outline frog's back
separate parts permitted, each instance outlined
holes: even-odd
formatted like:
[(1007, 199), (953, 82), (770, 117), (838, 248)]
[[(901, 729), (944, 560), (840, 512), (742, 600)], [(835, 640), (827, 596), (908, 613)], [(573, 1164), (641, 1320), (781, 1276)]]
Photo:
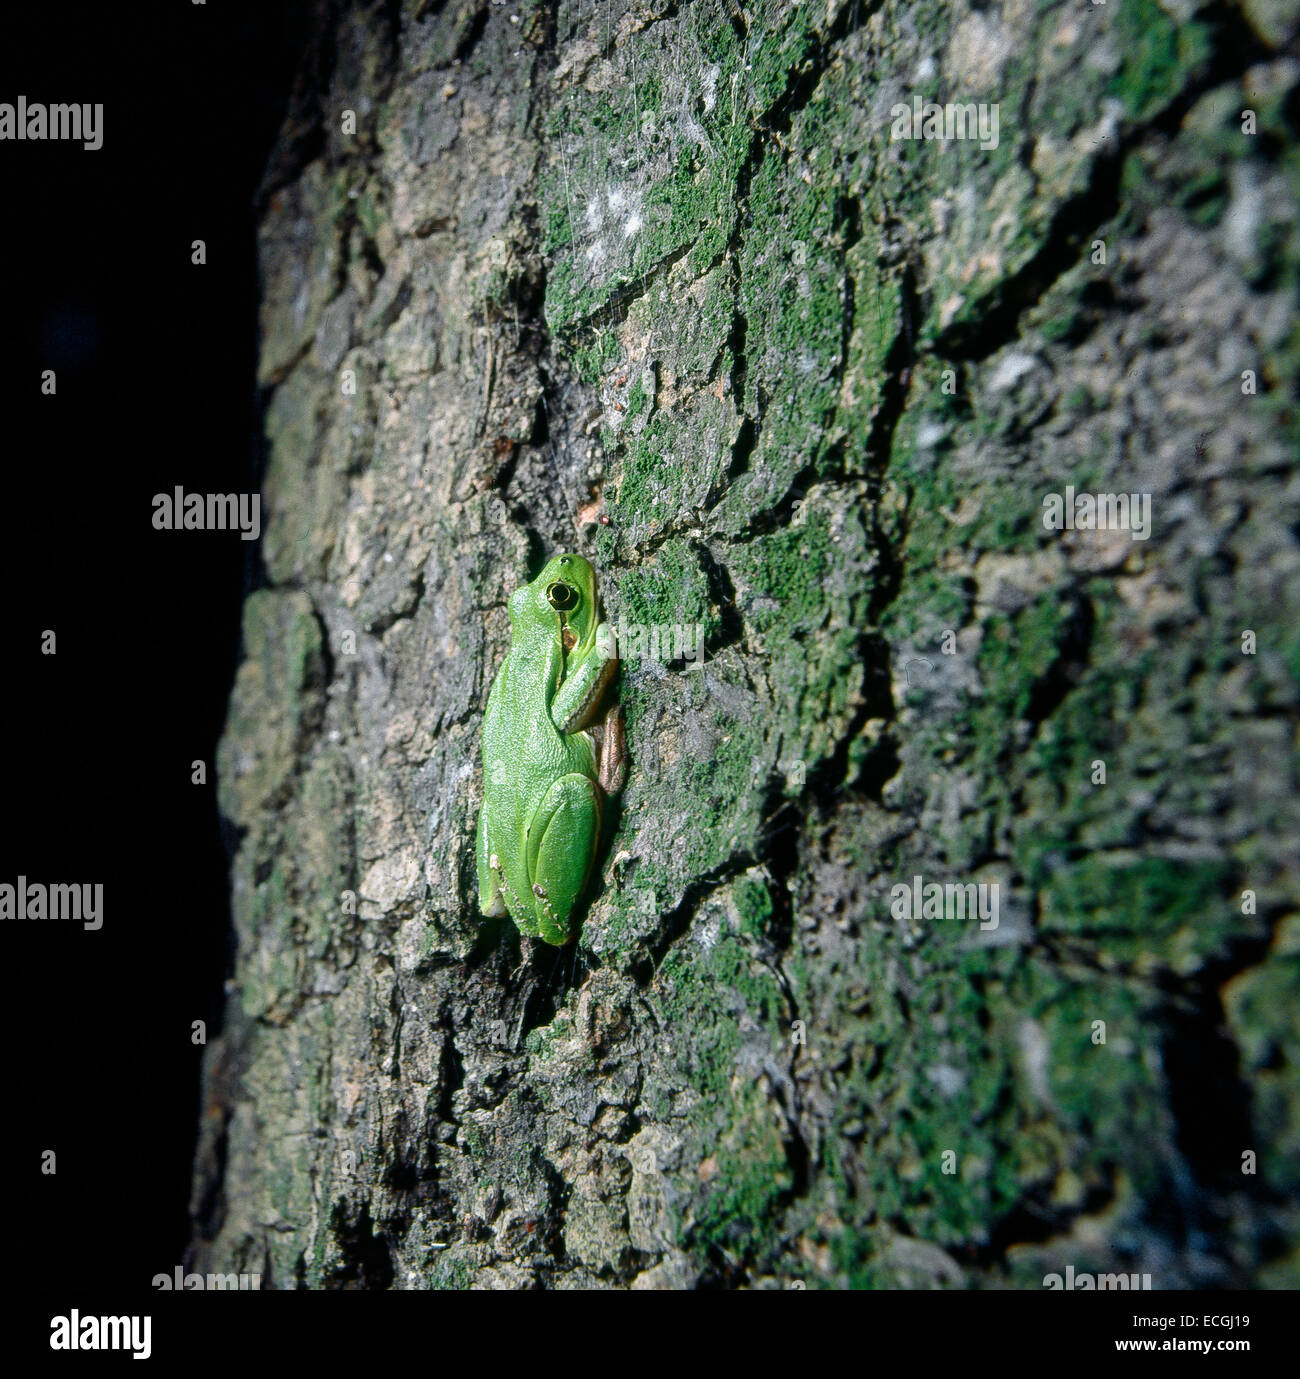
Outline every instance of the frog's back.
[[(555, 727), (550, 716), (546, 668), (522, 658), (514, 648), (507, 656), (490, 693), (483, 726), (483, 756), (486, 776), (485, 794), (490, 832), (507, 841), (520, 839), (553, 782), (573, 771), (594, 777), (590, 745), (582, 733), (565, 738)], [(510, 857), (518, 854), (515, 847), (507, 848)]]

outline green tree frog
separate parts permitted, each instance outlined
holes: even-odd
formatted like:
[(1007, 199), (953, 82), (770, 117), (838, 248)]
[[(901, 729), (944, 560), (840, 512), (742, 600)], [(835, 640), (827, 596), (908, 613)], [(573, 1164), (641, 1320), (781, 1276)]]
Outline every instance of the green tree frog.
[(483, 725), (484, 797), (478, 820), (476, 849), (480, 908), (486, 916), (508, 914), (522, 934), (557, 946), (567, 943), (576, 931), (575, 908), (589, 880), (600, 839), (606, 797), (621, 790), (626, 770), (623, 718), (617, 703), (602, 714), (601, 702), (618, 666), (611, 625), (602, 621), (595, 572), (584, 558), (566, 553), (550, 560), (536, 580), (517, 589), (508, 602), (512, 631), (511, 646), (491, 688)]

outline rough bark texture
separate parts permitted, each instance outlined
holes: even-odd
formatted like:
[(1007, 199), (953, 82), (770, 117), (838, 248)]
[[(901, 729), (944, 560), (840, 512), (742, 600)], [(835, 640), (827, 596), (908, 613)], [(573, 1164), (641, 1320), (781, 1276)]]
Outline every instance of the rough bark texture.
[[(1295, 712), (1300, 653), (1294, 391), (1300, 369), (1296, 5), (1114, 0), (1107, 4), (680, 0), (490, 4), (407, 2), (324, 10), (319, 46), (270, 175), (262, 236), (267, 528), (220, 765), (222, 810), (239, 830), (232, 877), (238, 954), (224, 1031), (209, 1051), (192, 1257), (201, 1269), (260, 1269), (273, 1287), (1039, 1286), (1049, 1270), (1149, 1271), (1156, 1287), (1300, 1285), (1295, 1243), (1300, 1163)], [(633, 767), (576, 952), (522, 948), (510, 924), (478, 916), (473, 865), (481, 707), (508, 640), (505, 598), (562, 548), (592, 557), (613, 618), (648, 627), (705, 625), (706, 663), (631, 655), (620, 678)], [(1066, 489), (1151, 494), (1152, 535), (1045, 529), (1043, 499)], [(999, 104), (999, 144), (891, 139), (892, 108), (913, 99)], [(901, 913), (891, 889), (914, 878), (1000, 885), (999, 926)]]

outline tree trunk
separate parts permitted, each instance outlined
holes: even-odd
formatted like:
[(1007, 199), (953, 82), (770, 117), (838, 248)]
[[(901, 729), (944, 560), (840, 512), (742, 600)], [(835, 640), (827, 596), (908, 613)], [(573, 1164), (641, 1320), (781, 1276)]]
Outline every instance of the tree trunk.
[[(316, 52), (268, 175), (262, 224), (265, 579), (244, 606), (244, 650), (219, 763), (222, 811), (239, 831), (232, 885), (237, 955), (224, 1028), (207, 1058), (191, 1264), (285, 1287), (1040, 1286), (1063, 1270), (1150, 1273), (1155, 1287), (1300, 1286), (1294, 1242), (1300, 1165), (1295, 712), (1300, 658), (1296, 531), (1297, 215), (1295, 5), (1280, 3), (942, 4), (934, 0), (739, 6), (733, 0), (405, 3), (322, 9)], [(575, 949), (531, 945), (478, 911), (474, 856), (481, 710), (509, 640), (506, 598), (562, 549), (591, 557), (620, 640), (631, 771)]]

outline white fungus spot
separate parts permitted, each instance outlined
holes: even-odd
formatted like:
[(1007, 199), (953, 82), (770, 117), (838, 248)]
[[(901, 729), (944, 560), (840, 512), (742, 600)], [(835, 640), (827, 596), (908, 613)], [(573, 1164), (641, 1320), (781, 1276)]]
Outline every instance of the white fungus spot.
[(990, 389), (994, 391), (1003, 391), (1013, 386), (1028, 372), (1034, 367), (1037, 361), (1034, 356), (1025, 353), (1013, 352), (1004, 357), (997, 366), (989, 382)]
[(705, 67), (702, 73), (704, 86), (703, 101), (703, 109), (706, 114), (712, 111), (716, 104), (716, 88), (720, 70), (719, 66), (715, 64)]

